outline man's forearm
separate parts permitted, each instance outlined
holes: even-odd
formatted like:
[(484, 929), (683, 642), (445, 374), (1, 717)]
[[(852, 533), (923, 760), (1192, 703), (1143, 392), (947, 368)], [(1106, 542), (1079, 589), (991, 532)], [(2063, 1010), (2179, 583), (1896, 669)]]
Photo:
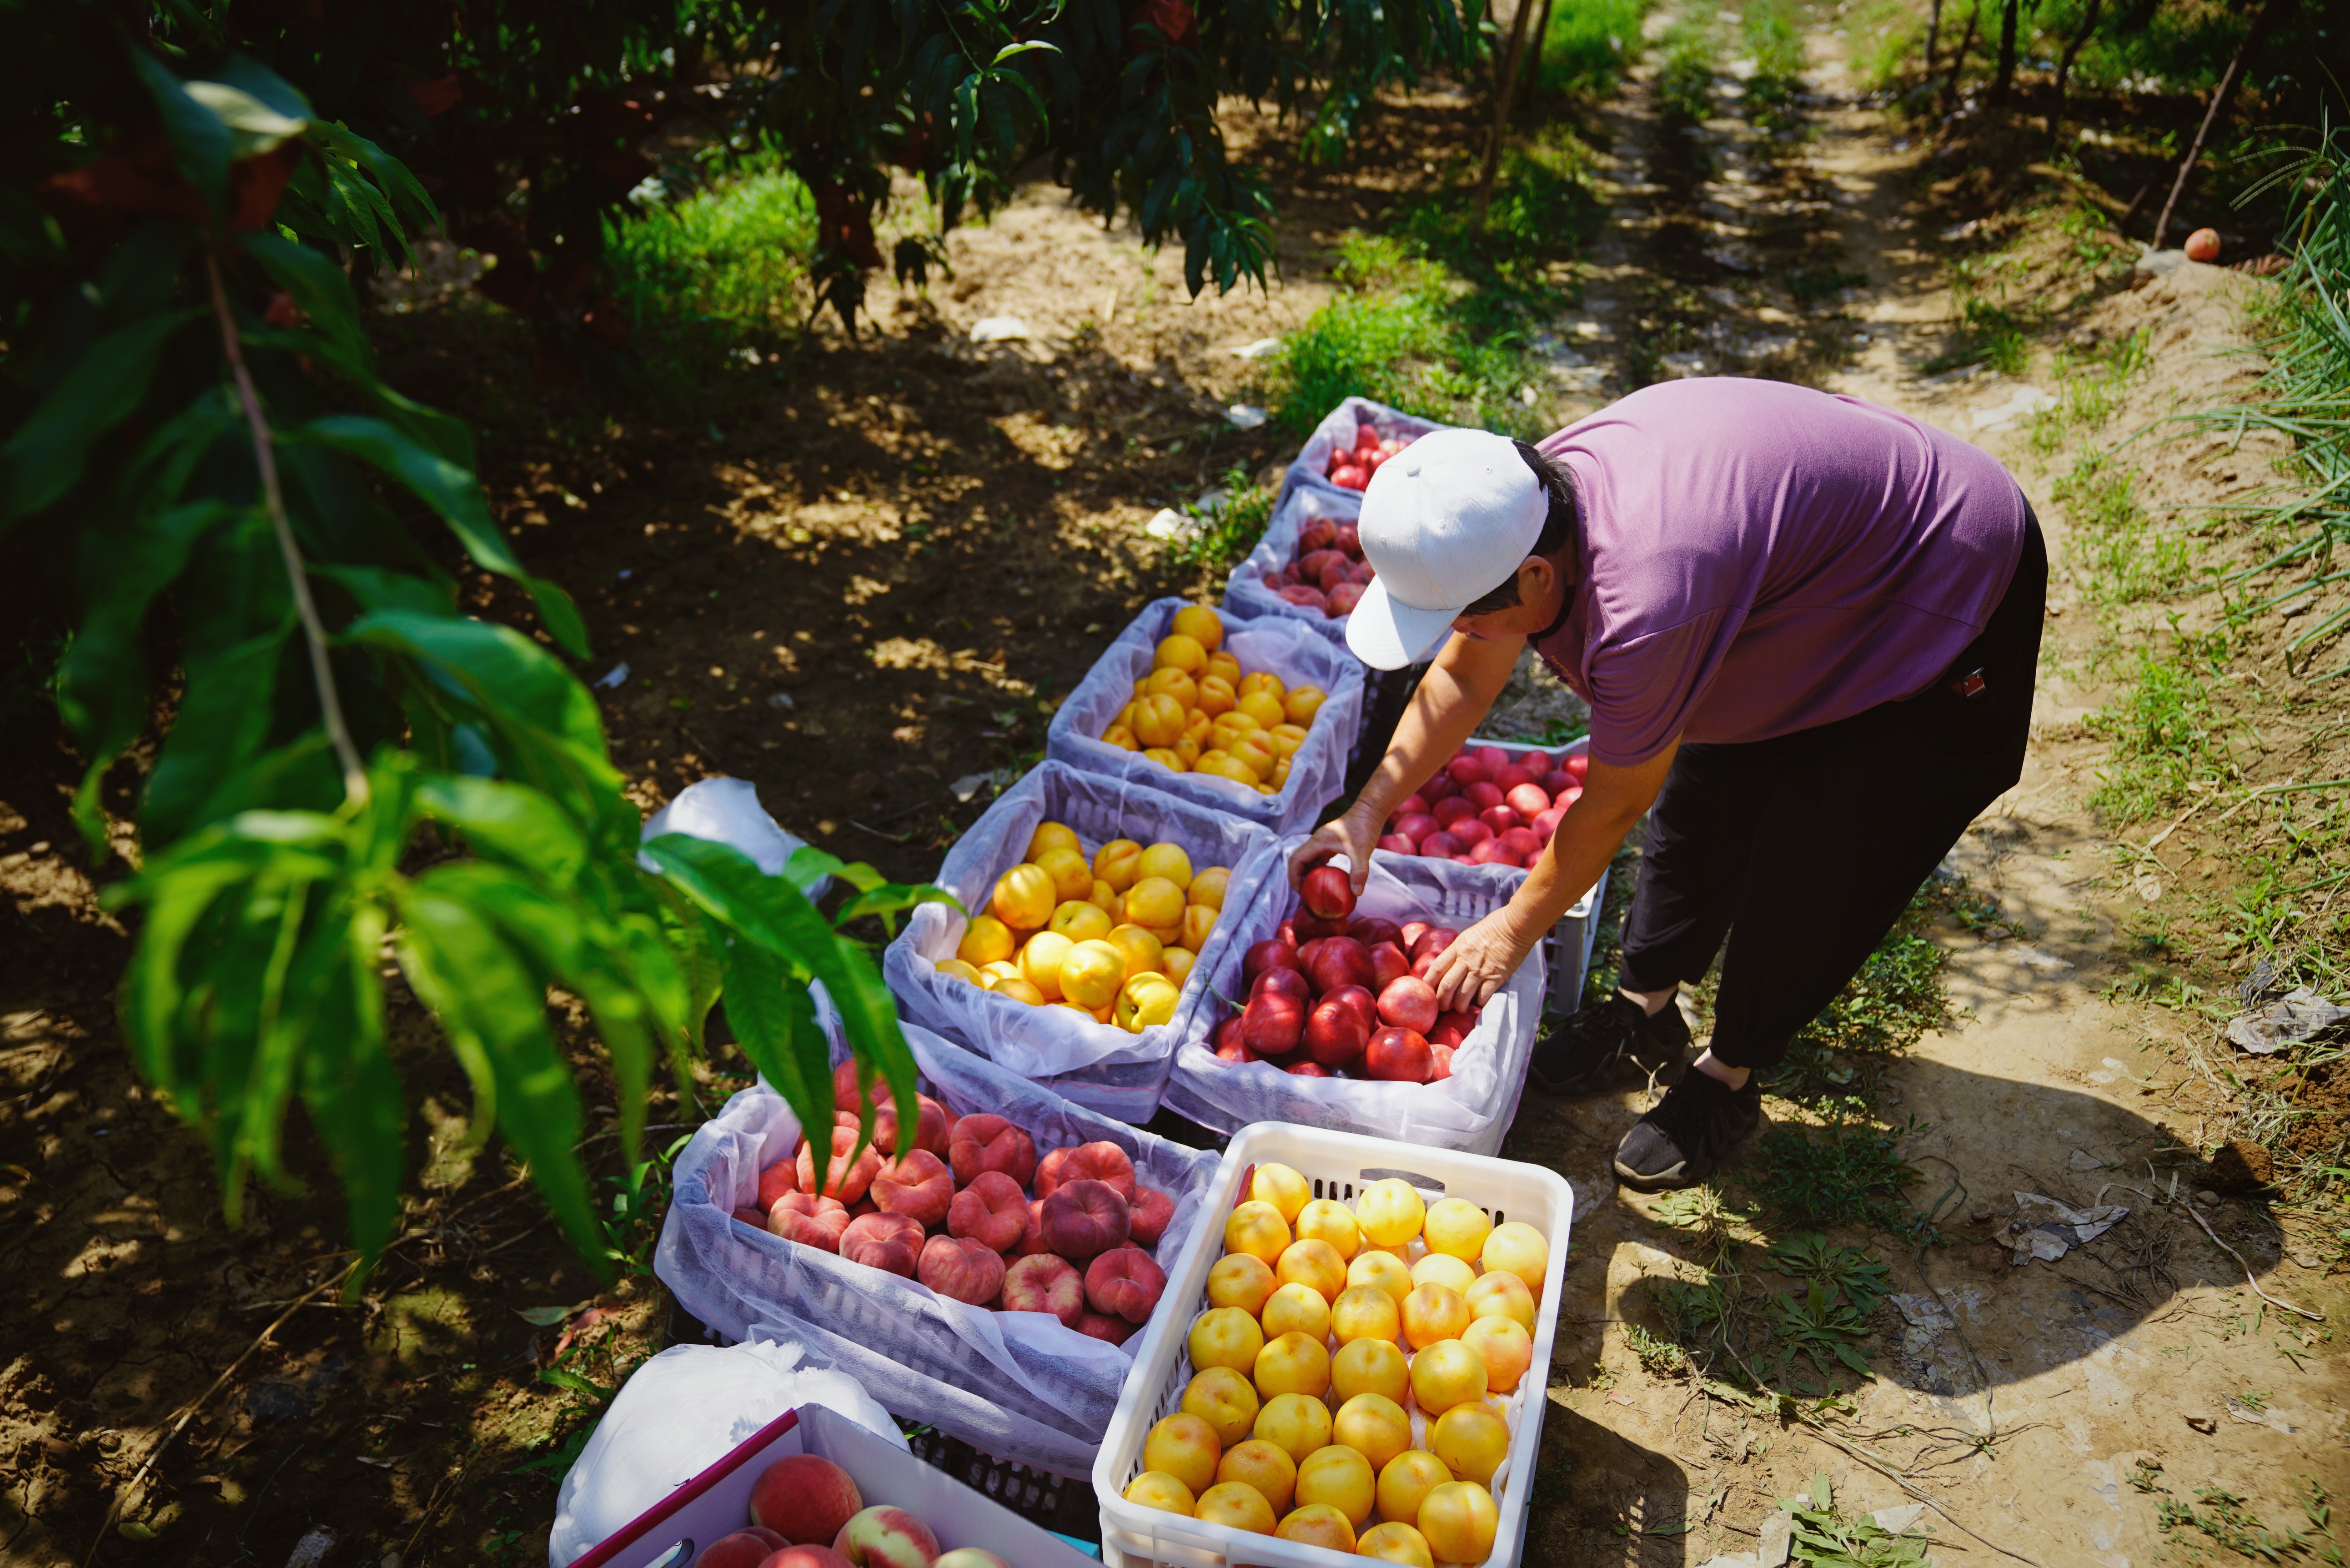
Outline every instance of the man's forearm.
[(1628, 833), (1655, 801), (1679, 747), (1679, 737), (1653, 759), (1627, 769), (1595, 764), (1586, 778), (1586, 794), (1563, 815), (1553, 837), (1503, 910), (1513, 930), (1529, 945), (1543, 935), (1596, 882)]
[(1355, 811), (1383, 823), (1398, 805), (1428, 781), (1474, 732), (1499, 694), (1515, 663), (1515, 651), (1455, 636), (1433, 663), (1401, 715), (1384, 758), (1359, 794)]

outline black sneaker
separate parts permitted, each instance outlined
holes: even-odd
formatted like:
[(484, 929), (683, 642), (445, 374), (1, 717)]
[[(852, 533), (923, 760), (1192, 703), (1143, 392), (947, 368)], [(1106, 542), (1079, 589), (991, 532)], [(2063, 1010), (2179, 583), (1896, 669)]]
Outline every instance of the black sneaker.
[(1659, 1103), (1638, 1120), (1621, 1141), (1613, 1165), (1623, 1184), (1645, 1191), (1693, 1186), (1710, 1177), (1725, 1153), (1756, 1130), (1761, 1121), (1761, 1087), (1752, 1077), (1743, 1088), (1734, 1089), (1708, 1074), (1693, 1068), (1681, 1075)]
[(1651, 1016), (1639, 1004), (1617, 992), (1552, 1027), (1534, 1043), (1529, 1064), (1529, 1076), (1541, 1088), (1553, 1094), (1570, 1095), (1590, 1092), (1603, 1085), (1627, 1056), (1653, 1069), (1677, 1063), (1690, 1043), (1690, 1033), (1675, 1000)]

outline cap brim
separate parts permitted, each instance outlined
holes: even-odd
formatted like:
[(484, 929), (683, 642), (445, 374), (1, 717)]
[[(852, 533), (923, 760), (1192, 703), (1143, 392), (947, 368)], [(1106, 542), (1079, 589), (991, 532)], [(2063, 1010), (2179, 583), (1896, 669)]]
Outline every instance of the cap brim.
[(1350, 650), (1365, 663), (1376, 669), (1396, 670), (1419, 662), (1444, 639), (1461, 609), (1424, 609), (1396, 602), (1383, 582), (1375, 577), (1367, 586), (1347, 620), (1347, 639)]

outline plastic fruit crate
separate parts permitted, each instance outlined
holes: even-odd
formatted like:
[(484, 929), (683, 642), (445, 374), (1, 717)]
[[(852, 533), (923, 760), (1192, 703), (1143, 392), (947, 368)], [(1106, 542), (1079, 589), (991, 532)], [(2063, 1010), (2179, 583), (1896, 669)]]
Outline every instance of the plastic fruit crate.
[[(1552, 927), (1548, 953), (1549, 969), (1545, 1004), (1549, 1014), (1564, 1017), (1576, 1012), (1583, 1005), (1583, 992), (1595, 947), (1599, 915), (1604, 906), (1608, 873), (1604, 867), (1596, 884)], [(1588, 753), (1587, 735), (1555, 746), (1473, 737), (1463, 742), (1463, 750), (1492, 746), (1516, 756), (1537, 750), (1560, 758)]]
[[(1540, 1230), (1551, 1244), (1528, 1373), (1503, 1406), (1513, 1429), (1508, 1459), (1492, 1480), (1499, 1521), (1487, 1568), (1513, 1568), (1522, 1549), (1574, 1212), (1573, 1189), (1554, 1171), (1536, 1166), (1280, 1123), (1256, 1123), (1235, 1135), (1210, 1197), (1210, 1215), (1226, 1216), (1241, 1202), (1246, 1179), (1259, 1163), (1285, 1163), (1307, 1178), (1315, 1196), (1350, 1203), (1359, 1189), (1388, 1177), (1408, 1179), (1430, 1203), (1442, 1197), (1462, 1198), (1485, 1209), (1494, 1220), (1519, 1220)], [(1169, 1272), (1168, 1295), (1181, 1310), (1158, 1313), (1141, 1343), (1092, 1473), (1101, 1506), (1105, 1563), (1209, 1568), (1243, 1564), (1276, 1568), (1360, 1568), (1361, 1558), (1128, 1503), (1122, 1491), (1140, 1470), (1143, 1444), (1150, 1426), (1176, 1409), (1193, 1372), (1186, 1343), (1191, 1324), (1206, 1306), (1207, 1274), (1224, 1251), (1222, 1225), (1202, 1223)]]

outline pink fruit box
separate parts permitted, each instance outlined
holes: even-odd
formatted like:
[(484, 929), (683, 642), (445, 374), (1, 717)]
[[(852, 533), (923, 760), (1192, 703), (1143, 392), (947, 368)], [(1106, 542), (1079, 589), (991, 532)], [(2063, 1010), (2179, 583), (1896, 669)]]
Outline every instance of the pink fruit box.
[(571, 1568), (687, 1568), (708, 1545), (748, 1525), (751, 1493), (765, 1467), (790, 1455), (807, 1453), (828, 1459), (848, 1471), (868, 1506), (886, 1504), (905, 1509), (928, 1526), (945, 1550), (983, 1548), (1019, 1568), (1100, 1568), (1092, 1559), (984, 1496), (821, 1406), (785, 1413), (638, 1519), (577, 1561)]

